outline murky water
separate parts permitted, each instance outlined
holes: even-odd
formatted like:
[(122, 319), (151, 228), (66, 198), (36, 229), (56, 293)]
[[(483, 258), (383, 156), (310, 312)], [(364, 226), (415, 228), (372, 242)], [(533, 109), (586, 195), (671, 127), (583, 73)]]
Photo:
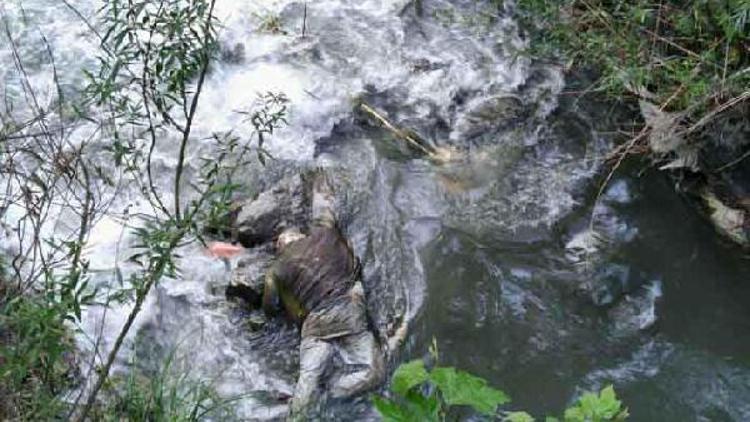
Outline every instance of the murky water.
[[(750, 341), (744, 338), (750, 327), (750, 264), (737, 249), (723, 243), (661, 174), (641, 170), (636, 162), (614, 179), (594, 208), (600, 158), (610, 145), (596, 130), (607, 128), (608, 114), (602, 105), (557, 98), (565, 83), (559, 70), (533, 64), (515, 54), (523, 44), (512, 20), (496, 7), (476, 1), (426, 1), (422, 17), (406, 1), (308, 1), (305, 38), (301, 37), (303, 3), (287, 1), (225, 1), (216, 4), (224, 26), (220, 37), (225, 50), (245, 50), (242, 59), (218, 63), (207, 81), (196, 129), (199, 136), (239, 125), (237, 113), (263, 91), (282, 91), (291, 99), (290, 124), (268, 146), (278, 161), (244, 175), (250, 190), (261, 189), (287, 173), (312, 166), (326, 166), (334, 176), (341, 207), (340, 219), (362, 260), (371, 313), (378, 331), (385, 334), (401, 316), (412, 322), (408, 342), (392, 364), (424, 353), (435, 336), (442, 361), (482, 375), (514, 397), (513, 406), (538, 414), (559, 413), (579, 392), (613, 383), (630, 408), (634, 420), (747, 420), (750, 416)], [(279, 321), (257, 333), (245, 327), (243, 310), (225, 300), (222, 290), (229, 276), (224, 266), (191, 247), (183, 251), (182, 280), (165, 280), (151, 295), (116, 368), (152, 368), (175, 348), (185, 350), (182, 362), (195, 376), (210, 379), (223, 396), (247, 395), (237, 407), (243, 417), (265, 419), (281, 416), (295, 379), (297, 333)], [(80, 65), (91, 64), (97, 41), (68, 8), (46, 0), (18, 0), (0, 6), (16, 38), (33, 83), (45, 97), (52, 97), (48, 59), (40, 55), (39, 32), (48, 38), (64, 83), (73, 92), (81, 84)], [(365, 100), (437, 145), (454, 147), (466, 153), (463, 161), (437, 166), (401, 148), (391, 136), (354, 111), (357, 100)], [(93, 229), (90, 258), (101, 288), (114, 284), (112, 269), (130, 239), (114, 220), (105, 218)], [(92, 308), (85, 313), (80, 347), (90, 349), (89, 339), (101, 334), (103, 350), (110, 347), (130, 307), (126, 305), (107, 310)], [(373, 416), (364, 398), (333, 405), (331, 417)], [(0, 65), (4, 93), (23, 104), (16, 73), (10, 65)], [(269, 16), (279, 16), (282, 33), (258, 32)], [(167, 172), (175, 165), (167, 147), (159, 152), (159, 167)], [(90, 18), (96, 4), (81, 0), (71, 3)], [(130, 206), (134, 196), (121, 195), (114, 208)], [(261, 268), (271, 257), (256, 251), (257, 265)], [(2, 57), (9, 58), (7, 44), (0, 44)]]

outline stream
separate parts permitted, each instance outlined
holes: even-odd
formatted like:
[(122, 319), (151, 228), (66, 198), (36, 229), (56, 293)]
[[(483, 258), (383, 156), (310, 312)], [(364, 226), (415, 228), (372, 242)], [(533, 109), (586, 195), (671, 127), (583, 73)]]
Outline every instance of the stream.
[[(598, 196), (605, 173), (602, 160), (613, 144), (604, 134), (619, 115), (605, 104), (565, 95), (566, 81), (561, 69), (533, 62), (517, 53), (526, 45), (509, 13), (513, 4), (470, 0), (424, 0), (422, 16), (405, 0), (318, 0), (305, 3), (286, 0), (217, 1), (223, 55), (208, 76), (196, 119), (196, 138), (232, 128), (250, 136), (237, 113), (265, 91), (282, 92), (290, 99), (289, 123), (267, 145), (275, 160), (243, 171), (246, 194), (258, 193), (286, 175), (320, 165), (332, 174), (340, 208), (339, 221), (362, 260), (369, 309), (376, 329), (384, 336), (402, 317), (410, 322), (407, 340), (390, 365), (391, 372), (400, 362), (424, 356), (435, 338), (441, 363), (473, 372), (512, 396), (511, 409), (527, 410), (536, 416), (558, 415), (582, 393), (612, 384), (636, 421), (750, 421), (750, 259), (720, 237), (666, 176), (639, 162), (626, 162)], [(223, 262), (208, 257), (196, 244), (181, 249), (181, 280), (165, 279), (153, 290), (118, 359), (115, 375), (134, 369), (154, 372), (171, 353), (192, 378), (208, 379), (223, 397), (241, 396), (235, 409), (241, 419), (270, 420), (282, 418), (296, 379), (298, 333), (278, 320), (255, 332), (247, 327), (247, 311), (223, 295), (230, 274)], [(51, 69), (40, 34), (47, 38), (64, 88), (73, 93), (84, 83), (80, 68), (95, 66), (97, 40), (72, 10), (56, 0), (5, 0), (0, 7), (2, 17), (16, 41), (27, 72), (42, 101), (54, 97)], [(115, 265), (128, 269), (123, 259), (132, 236), (115, 218), (102, 217), (93, 228), (86, 251), (99, 289), (116, 288)], [(440, 165), (404, 148), (392, 135), (354, 110), (363, 100), (436, 145), (460, 151), (462, 159)], [(90, 358), (94, 338), (101, 337), (100, 350), (109, 351), (132, 305), (127, 303), (106, 309), (94, 306), (84, 311), (77, 343)], [(12, 66), (10, 47), (3, 33), (0, 37), (0, 97), (23, 104), (18, 72)], [(366, 397), (331, 404), (326, 417), (337, 420), (377, 419)], [(156, 154), (156, 172), (173, 172), (176, 145), (166, 143)], [(119, 193), (111, 208), (146, 211), (134, 191)], [(70, 1), (80, 14), (92, 19), (99, 1)], [(259, 272), (272, 257), (260, 251), (249, 251)], [(76, 127), (76, 136), (91, 136), (91, 127)], [(52, 234), (65, 229), (54, 223), (46, 229)], [(172, 180), (165, 177), (160, 188), (166, 192)], [(276, 17), (277, 27), (269, 30), (268, 18)], [(198, 158), (202, 146), (188, 152)]]

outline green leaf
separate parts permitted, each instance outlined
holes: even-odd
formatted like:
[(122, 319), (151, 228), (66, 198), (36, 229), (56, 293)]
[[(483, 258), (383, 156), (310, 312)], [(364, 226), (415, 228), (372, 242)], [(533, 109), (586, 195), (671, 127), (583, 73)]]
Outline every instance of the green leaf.
[(534, 418), (526, 412), (520, 411), (512, 412), (505, 416), (504, 422), (534, 422)]
[(623, 409), (621, 401), (617, 399), (614, 389), (611, 385), (601, 390), (599, 395), (589, 392), (582, 395), (574, 406), (565, 411), (565, 422), (604, 421), (618, 421), (626, 419), (628, 415), (627, 409)]
[(418, 421), (439, 421), (440, 407), (440, 402), (436, 395), (423, 396), (419, 391), (412, 390), (407, 393), (406, 397), (406, 403), (410, 414), (416, 417)]
[(391, 390), (396, 393), (405, 396), (410, 389), (428, 380), (429, 376), (424, 366), (424, 362), (420, 359), (400, 365), (394, 373)]
[(373, 398), (373, 403), (376, 409), (381, 416), (384, 422), (415, 422), (419, 420), (413, 417), (415, 416), (410, 414), (407, 410), (393, 401), (383, 397), (376, 397)]
[(430, 375), (430, 379), (440, 390), (445, 401), (449, 405), (466, 405), (470, 406), (479, 412), (488, 415), (493, 414), (498, 406), (510, 402), (509, 397), (502, 391), (490, 387), (484, 379), (475, 376), (463, 371), (458, 371), (454, 368), (444, 368), (438, 367), (433, 370)]

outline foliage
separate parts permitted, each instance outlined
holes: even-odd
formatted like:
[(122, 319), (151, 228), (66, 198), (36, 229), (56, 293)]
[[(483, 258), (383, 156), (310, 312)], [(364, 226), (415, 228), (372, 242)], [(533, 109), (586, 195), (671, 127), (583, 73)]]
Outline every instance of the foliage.
[(62, 305), (50, 306), (40, 298), (19, 295), (14, 297), (1, 305), (0, 316), (0, 378), (0, 415), (16, 418), (22, 417), (27, 420), (47, 420), (56, 417), (63, 409), (62, 404), (56, 400), (56, 396), (71, 384), (71, 369), (64, 359), (71, 354), (72, 345), (60, 315), (66, 311)]
[(606, 386), (598, 395), (594, 393), (588, 392), (582, 395), (574, 406), (565, 410), (565, 421), (576, 422), (585, 422), (589, 421), (593, 422), (608, 421), (621, 421), (627, 418), (628, 414), (627, 409), (623, 409), (621, 401), (616, 398), (615, 392), (612, 386)]
[(189, 370), (180, 370), (176, 367), (176, 349), (169, 354), (157, 373), (145, 376), (136, 369), (135, 358), (131, 363), (132, 369), (124, 380), (120, 382), (122, 391), (97, 415), (97, 419), (112, 421), (128, 420), (134, 422), (191, 422), (209, 419), (226, 420), (231, 417), (231, 399), (220, 399), (209, 382), (191, 379)]
[[(599, 76), (597, 81), (583, 92), (602, 92), (614, 99), (639, 100), (644, 122), (643, 130), (625, 151), (630, 152), (638, 141), (641, 146), (648, 138), (650, 150), (656, 158), (678, 156), (667, 168), (682, 167), (696, 167), (694, 156), (685, 154), (684, 145), (697, 145), (701, 148), (711, 147), (704, 140), (713, 141), (708, 125), (722, 115), (731, 115), (731, 111), (743, 118), (742, 106), (750, 97), (750, 0), (715, 0), (665, 1), (643, 0), (518, 0), (518, 15), (530, 35), (529, 53), (532, 57), (557, 61), (561, 57), (567, 67), (594, 70)], [(665, 137), (679, 141), (671, 146), (654, 144)]]
[[(465, 405), (481, 413), (489, 415), (494, 414), (498, 406), (506, 403), (510, 400), (503, 392), (487, 385), (486, 381), (463, 371), (448, 367), (435, 367), (428, 371), (421, 360), (415, 360), (399, 366), (393, 377), (391, 390), (396, 396), (395, 400), (382, 397), (374, 397), (374, 404), (386, 421), (443, 420), (451, 406)], [(428, 395), (421, 392), (430, 390)]]
[(692, 0), (687, 2), (669, 1), (555, 0), (519, 0), (523, 19), (531, 29), (531, 47), (534, 54), (549, 57), (562, 53), (572, 63), (594, 67), (601, 71), (602, 76), (597, 89), (606, 90), (614, 94), (633, 93), (639, 95), (650, 95), (640, 90), (648, 90), (656, 104), (667, 104), (668, 109), (683, 110), (688, 107), (709, 108), (711, 104), (744, 92), (750, 84), (750, 57), (747, 53), (750, 43), (750, 0), (724, 0), (718, 1)]
[[(450, 415), (455, 406), (467, 406), (477, 412), (489, 416), (498, 415), (498, 407), (510, 402), (510, 398), (500, 390), (490, 387), (484, 379), (451, 367), (434, 367), (429, 371), (422, 360), (418, 359), (400, 365), (394, 373), (390, 389), (392, 397), (375, 396), (372, 401), (385, 422), (445, 421)], [(601, 390), (600, 394), (590, 393), (583, 394), (572, 407), (568, 408), (564, 414), (564, 422), (590, 422), (623, 421), (628, 417), (628, 413), (616, 396), (612, 385)], [(502, 420), (509, 422), (533, 422), (534, 418), (529, 413), (522, 411), (502, 412)], [(559, 421), (556, 417), (546, 417), (547, 422)]]
[(283, 23), (280, 16), (276, 14), (269, 12), (264, 12), (266, 13), (256, 15), (256, 18), (260, 20), (260, 24), (258, 26), (257, 31), (261, 33), (266, 33), (276, 35), (287, 35), (287, 33), (283, 27)]
[[(178, 248), (190, 242), (201, 241), (205, 229), (222, 223), (230, 210), (230, 201), (239, 185), (233, 181), (237, 170), (250, 163), (253, 151), (262, 162), (269, 157), (262, 144), (286, 123), (287, 99), (282, 94), (267, 93), (243, 112), (254, 131), (250, 136), (239, 136), (229, 130), (200, 139), (192, 132), (202, 88), (218, 49), (214, 0), (108, 0), (98, 12), (101, 24), (88, 26), (101, 41), (97, 68), (84, 70), (88, 81), (82, 94), (64, 97), (55, 72), (58, 95), (50, 106), (40, 106), (24, 68), (14, 36), (5, 28), (27, 105), (0, 111), (0, 152), (4, 159), (0, 167), (5, 195), (0, 198), (0, 219), (9, 218), (15, 229), (18, 252), (7, 259), (0, 277), (0, 418), (24, 420), (81, 419), (107, 411), (137, 420), (197, 420), (219, 403), (206, 384), (193, 384), (184, 377), (170, 378), (165, 373), (145, 384), (132, 379), (118, 412), (103, 406), (97, 398), (102, 389), (112, 394), (111, 367), (150, 291), (163, 278), (180, 276)], [(110, 306), (114, 302), (132, 302), (132, 309), (107, 355), (103, 356), (97, 339), (89, 375), (95, 378), (87, 396), (72, 399), (59, 396), (80, 382), (71, 334), (88, 305)], [(107, 292), (98, 291), (89, 285), (90, 270), (84, 252), (91, 227), (104, 215), (123, 223), (130, 239), (125, 268), (116, 267), (111, 275), (120, 285)], [(151, 213), (131, 215), (127, 209), (120, 213), (110, 209), (113, 199), (136, 186), (133, 201), (152, 205)], [(174, 172), (151, 173), (154, 151), (174, 156)], [(63, 214), (68, 232), (47, 237), (48, 227), (60, 212), (71, 213), (75, 218)], [(96, 135), (83, 139), (70, 128), (87, 126)], [(190, 151), (198, 143), (201, 153), (195, 163), (187, 163)], [(47, 48), (49, 62), (56, 73), (51, 49)], [(7, 218), (9, 208), (21, 215)], [(102, 150), (101, 139), (111, 140)]]

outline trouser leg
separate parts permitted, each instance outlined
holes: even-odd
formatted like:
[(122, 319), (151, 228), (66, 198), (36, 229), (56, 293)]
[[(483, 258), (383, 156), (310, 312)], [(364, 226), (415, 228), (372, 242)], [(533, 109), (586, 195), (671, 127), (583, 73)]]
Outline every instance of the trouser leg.
[(314, 225), (329, 227), (335, 226), (335, 197), (330, 183), (324, 170), (320, 169), (314, 174), (312, 197), (312, 219)]
[(383, 357), (380, 347), (373, 334), (369, 330), (360, 333), (351, 335), (338, 339), (335, 344), (344, 367), (343, 373), (334, 379), (331, 386), (331, 395), (337, 398), (353, 396), (365, 391), (375, 386), (382, 380), (384, 373), (384, 366)]
[(300, 347), (300, 371), (290, 409), (290, 420), (305, 420), (305, 414), (311, 405), (318, 401), (319, 397), (319, 389), (321, 377), (325, 370), (331, 357), (333, 350), (333, 346), (326, 341), (312, 337), (302, 339)]

